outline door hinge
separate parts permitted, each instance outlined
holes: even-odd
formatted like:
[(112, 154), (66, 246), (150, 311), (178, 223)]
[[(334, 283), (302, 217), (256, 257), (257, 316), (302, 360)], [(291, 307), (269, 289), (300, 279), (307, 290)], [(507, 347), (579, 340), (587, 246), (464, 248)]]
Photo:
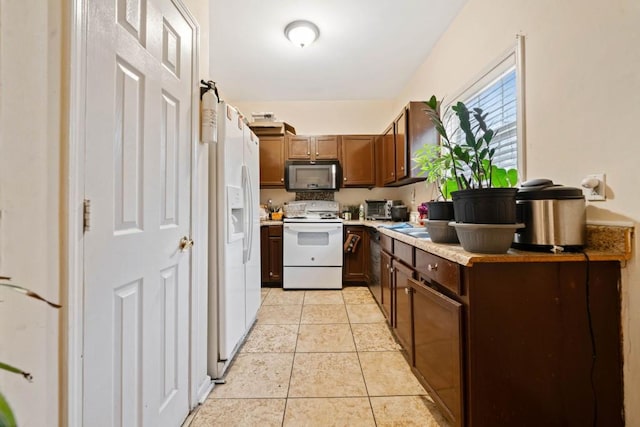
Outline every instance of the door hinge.
[(84, 199), (83, 202), (83, 232), (91, 231), (90, 230), (90, 209), (91, 203), (89, 199)]

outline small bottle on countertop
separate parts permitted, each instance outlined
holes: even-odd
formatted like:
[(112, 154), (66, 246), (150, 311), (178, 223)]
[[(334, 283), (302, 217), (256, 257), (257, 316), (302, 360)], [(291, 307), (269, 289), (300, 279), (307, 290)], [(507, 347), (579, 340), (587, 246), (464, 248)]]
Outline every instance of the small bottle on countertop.
[(362, 221), (365, 219), (364, 208), (363, 204), (360, 204), (359, 207), (359, 220)]

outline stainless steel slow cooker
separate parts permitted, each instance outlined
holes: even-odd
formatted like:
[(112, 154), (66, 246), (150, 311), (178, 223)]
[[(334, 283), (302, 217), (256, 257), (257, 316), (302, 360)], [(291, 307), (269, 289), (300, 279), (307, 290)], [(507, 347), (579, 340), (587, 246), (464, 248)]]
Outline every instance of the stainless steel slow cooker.
[(518, 223), (525, 223), (525, 228), (516, 231), (514, 239), (514, 246), (525, 249), (558, 251), (557, 250), (571, 251), (581, 250), (586, 243), (586, 223), (585, 200), (581, 189), (557, 185), (547, 179), (535, 179), (523, 183), (516, 196)]

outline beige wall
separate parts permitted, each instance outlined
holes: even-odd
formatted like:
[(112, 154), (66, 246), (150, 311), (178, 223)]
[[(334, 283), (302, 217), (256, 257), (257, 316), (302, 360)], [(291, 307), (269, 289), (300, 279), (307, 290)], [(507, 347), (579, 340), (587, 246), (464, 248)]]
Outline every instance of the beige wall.
[[(295, 127), (297, 134), (302, 135), (335, 134), (376, 134), (382, 132), (386, 126), (391, 112), (392, 102), (380, 100), (376, 101), (327, 101), (307, 102), (303, 101), (269, 102), (235, 102), (231, 99), (227, 101), (236, 106), (245, 116), (250, 117), (252, 112), (274, 112), (278, 121), (284, 121)], [(224, 99), (224, 90), (222, 86), (221, 95)]]
[[(60, 122), (61, 16), (62, 10), (61, 1), (55, 0), (44, 2), (37, 0), (0, 0), (0, 275), (13, 276), (13, 282), (26, 286), (55, 301), (60, 301), (59, 223), (60, 219)], [(0, 389), (13, 407), (21, 426), (55, 425), (58, 418), (58, 326), (59, 312), (37, 301), (0, 289), (0, 361), (14, 364), (32, 373), (35, 381), (30, 383), (15, 375), (0, 371)]]

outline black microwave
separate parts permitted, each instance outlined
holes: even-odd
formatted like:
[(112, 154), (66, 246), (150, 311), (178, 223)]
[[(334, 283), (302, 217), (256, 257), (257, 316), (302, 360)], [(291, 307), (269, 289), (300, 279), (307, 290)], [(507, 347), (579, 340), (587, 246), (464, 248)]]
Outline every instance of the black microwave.
[(341, 168), (338, 160), (323, 160), (321, 161), (286, 161), (285, 166), (285, 187), (287, 191), (295, 192), (318, 191), (338, 191), (341, 183)]

